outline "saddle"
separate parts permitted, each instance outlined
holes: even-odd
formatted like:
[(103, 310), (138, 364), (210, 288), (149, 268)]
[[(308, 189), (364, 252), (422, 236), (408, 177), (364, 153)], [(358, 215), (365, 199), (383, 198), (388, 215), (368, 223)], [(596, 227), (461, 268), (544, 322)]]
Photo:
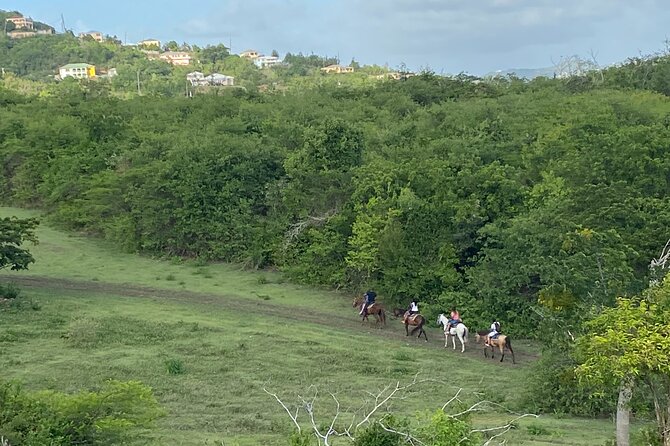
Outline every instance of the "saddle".
[(408, 313), (410, 312), (406, 312), (403, 321), (407, 323), (414, 324), (416, 324), (416, 320), (418, 316), (419, 318), (421, 315), (417, 313), (418, 314), (409, 315)]

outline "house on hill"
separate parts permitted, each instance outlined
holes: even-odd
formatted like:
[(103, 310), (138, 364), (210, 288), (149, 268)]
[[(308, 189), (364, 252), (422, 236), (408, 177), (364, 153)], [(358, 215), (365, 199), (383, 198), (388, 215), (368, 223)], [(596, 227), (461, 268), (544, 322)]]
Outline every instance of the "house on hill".
[(172, 51), (168, 51), (159, 55), (159, 58), (173, 65), (178, 66), (185, 66), (190, 65), (192, 58), (190, 54), (186, 52)]
[(83, 39), (88, 36), (92, 38), (96, 41), (98, 42), (102, 42), (104, 41), (104, 37), (102, 32), (96, 31), (88, 31), (90, 32), (85, 32), (79, 33), (78, 38)]
[(20, 16), (10, 17), (6, 18), (6, 22), (12, 22), (17, 29), (30, 30), (34, 29), (34, 24), (32, 19)]
[(239, 54), (240, 57), (250, 59), (252, 60), (257, 58), (261, 56), (260, 55), (256, 50), (249, 49), (249, 50), (244, 51)]
[(59, 67), (59, 75), (60, 79), (64, 79), (67, 77), (71, 77), (79, 79), (90, 79), (95, 77), (96, 73), (95, 66), (90, 64), (84, 63), (72, 63)]
[(321, 68), (321, 71), (325, 73), (334, 73), (338, 74), (343, 73), (353, 73), (355, 69), (351, 66), (343, 66), (335, 64), (334, 65), (330, 65), (326, 67)]
[(160, 48), (160, 41), (156, 39), (146, 39), (137, 43), (137, 46), (141, 48), (142, 47), (148, 48), (155, 47)]
[(275, 56), (259, 56), (253, 60), (257, 67), (262, 69), (272, 67), (281, 64), (281, 60)]

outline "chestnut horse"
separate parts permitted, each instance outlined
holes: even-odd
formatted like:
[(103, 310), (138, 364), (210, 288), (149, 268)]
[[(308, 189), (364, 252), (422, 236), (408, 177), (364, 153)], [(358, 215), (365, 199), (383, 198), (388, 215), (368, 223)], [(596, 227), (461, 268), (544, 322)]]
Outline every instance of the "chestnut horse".
[(421, 334), (423, 334), (427, 343), (427, 336), (425, 331), (423, 327), (427, 322), (425, 318), (420, 314), (408, 315), (410, 314), (405, 314), (403, 320), (406, 330), (406, 336), (410, 335), (408, 328), (409, 325), (415, 326), (414, 327), (411, 332), (412, 336), (418, 329), (419, 332), (417, 337), (420, 338)]
[[(515, 358), (513, 350), (511, 346), (511, 341), (509, 336), (501, 334), (499, 334), (497, 338), (489, 340), (490, 345), (484, 345), (484, 354), (488, 359), (488, 349), (490, 346), (491, 352), (491, 356), (494, 360), (494, 347), (498, 347), (501, 354), (500, 362), (503, 362), (505, 354), (505, 347), (509, 350), (512, 356), (512, 361), (515, 365)], [(475, 337), (476, 342), (479, 343), (482, 339), (486, 343), (486, 337), (490, 332), (488, 329), (483, 331), (478, 331)]]
[[(380, 324), (385, 325), (386, 321), (385, 311), (382, 305), (378, 302), (374, 302), (374, 303), (368, 306), (365, 312), (362, 317), (362, 322), (368, 320), (368, 315), (372, 314), (376, 319), (376, 325)], [(360, 309), (363, 304), (364, 300), (360, 297), (356, 297), (353, 302), (353, 307)]]

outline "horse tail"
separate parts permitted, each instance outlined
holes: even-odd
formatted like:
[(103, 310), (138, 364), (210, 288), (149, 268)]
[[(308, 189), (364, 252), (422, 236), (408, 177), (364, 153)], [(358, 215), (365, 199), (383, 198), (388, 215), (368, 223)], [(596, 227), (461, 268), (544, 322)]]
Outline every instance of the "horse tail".
[(469, 332), (468, 328), (464, 325), (464, 342), (467, 343), (468, 341), (468, 336)]

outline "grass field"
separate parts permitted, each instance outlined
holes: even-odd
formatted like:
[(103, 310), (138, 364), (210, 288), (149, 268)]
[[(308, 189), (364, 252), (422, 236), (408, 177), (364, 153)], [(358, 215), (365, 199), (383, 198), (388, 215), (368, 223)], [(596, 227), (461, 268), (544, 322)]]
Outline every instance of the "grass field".
[[(283, 283), (280, 274), (247, 272), (229, 265), (157, 260), (119, 253), (102, 242), (63, 233), (43, 225), (38, 229), (39, 244), (31, 249), (37, 261), (27, 272), (3, 272), (0, 281), (18, 282), (25, 294), (40, 305), (39, 311), (0, 310), (0, 367), (4, 378), (20, 380), (28, 389), (51, 389), (68, 392), (95, 388), (108, 379), (139, 380), (151, 386), (168, 415), (158, 421), (155, 429), (139, 434), (136, 444), (171, 445), (284, 445), (293, 425), (281, 407), (263, 389), (273, 390), (295, 407), (298, 395), (307, 395), (312, 384), (325, 396), (317, 400), (317, 415), (328, 421), (334, 407), (327, 392), (336, 393), (344, 408), (359, 408), (371, 392), (375, 393), (391, 382), (408, 383), (416, 376), (427, 381), (413, 387), (403, 400), (396, 400), (383, 409), (409, 416), (439, 408), (461, 388), (465, 404), (485, 398), (508, 408), (517, 408), (537, 349), (530, 343), (516, 340), (517, 365), (487, 361), (472, 343), (465, 355), (441, 348), (443, 339), (438, 328), (428, 329), (429, 343), (405, 337), (402, 325), (392, 318), (384, 331), (361, 325), (351, 304), (351, 296)], [(505, 437), (509, 445), (602, 445), (614, 435), (611, 421), (544, 416), (522, 420)], [(501, 409), (476, 415), (476, 426), (504, 424), (517, 416)], [(0, 215), (30, 216), (26, 211), (2, 207)]]

